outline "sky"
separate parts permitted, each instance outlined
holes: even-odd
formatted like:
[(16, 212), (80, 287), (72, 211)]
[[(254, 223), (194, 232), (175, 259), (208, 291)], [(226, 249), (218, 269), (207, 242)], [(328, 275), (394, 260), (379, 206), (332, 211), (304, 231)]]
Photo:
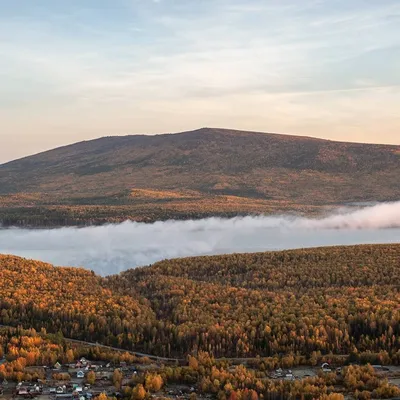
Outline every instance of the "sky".
[(207, 126), (314, 136), (336, 140), (400, 144), (400, 0), (98, 0), (0, 0), (0, 163), (61, 145), (103, 136), (142, 133), (149, 134), (184, 131)]

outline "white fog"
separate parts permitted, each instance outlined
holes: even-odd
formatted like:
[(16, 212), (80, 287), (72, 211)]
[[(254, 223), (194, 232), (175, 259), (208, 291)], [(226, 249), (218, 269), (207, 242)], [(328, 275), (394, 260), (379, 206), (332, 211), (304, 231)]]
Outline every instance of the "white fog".
[(321, 219), (315, 219), (285, 216), (250, 217), (227, 219), (212, 218), (194, 221), (171, 221), (148, 224), (126, 222), (119, 224), (80, 228), (38, 229), (20, 229), (16, 228), (0, 229), (0, 253), (17, 255), (40, 260), (63, 266), (82, 266), (103, 275), (112, 274), (131, 268), (150, 264), (163, 259), (189, 256), (288, 249), (307, 247), (377, 243), (400, 243), (400, 202), (382, 204), (351, 211), (344, 209)]

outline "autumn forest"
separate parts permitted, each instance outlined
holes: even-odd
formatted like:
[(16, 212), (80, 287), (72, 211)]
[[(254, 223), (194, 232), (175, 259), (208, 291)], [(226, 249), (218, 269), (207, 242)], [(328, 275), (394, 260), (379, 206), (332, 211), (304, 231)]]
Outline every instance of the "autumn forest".
[[(356, 364), (400, 365), (400, 244), (321, 248), (276, 252), (188, 258), (164, 261), (147, 267), (132, 269), (115, 276), (101, 277), (90, 271), (78, 268), (56, 267), (44, 263), (6, 255), (0, 256), (0, 324), (10, 327), (21, 327), (65, 338), (99, 343), (122, 349), (173, 359), (181, 366), (188, 362), (192, 369), (166, 370), (163, 380), (184, 379), (201, 383), (205, 392), (218, 393), (224, 385), (217, 389), (212, 375), (222, 375), (227, 382), (235, 382), (238, 377), (227, 375), (230, 370), (224, 368), (225, 360), (244, 360), (260, 371), (304, 365), (314, 366), (324, 361), (339, 365)], [(257, 396), (267, 389), (264, 383), (259, 387), (237, 384), (233, 389), (253, 387)], [(318, 397), (326, 392), (327, 382), (324, 376), (320, 386), (324, 388)], [(256, 377), (243, 370), (236, 373), (250, 374), (249, 380), (256, 385)], [(373, 374), (370, 370), (358, 372), (351, 370), (353, 374)], [(290, 385), (289, 389), (275, 388), (278, 392), (295, 390)], [(221, 390), (227, 395), (234, 389)], [(51, 357), (46, 351), (41, 357)]]
[(169, 357), (181, 357), (201, 351), (208, 351), (216, 357), (271, 357), (286, 353), (308, 358), (316, 354), (379, 353), (395, 363), (400, 363), (400, 292), (400, 245), (366, 246), (323, 248), (277, 252), (188, 258), (160, 262), (148, 267), (133, 269), (119, 275), (102, 278), (89, 271), (77, 268), (56, 268), (47, 264), (11, 256), (1, 256), (1, 323), (62, 333), (66, 337), (99, 342), (123, 348)]

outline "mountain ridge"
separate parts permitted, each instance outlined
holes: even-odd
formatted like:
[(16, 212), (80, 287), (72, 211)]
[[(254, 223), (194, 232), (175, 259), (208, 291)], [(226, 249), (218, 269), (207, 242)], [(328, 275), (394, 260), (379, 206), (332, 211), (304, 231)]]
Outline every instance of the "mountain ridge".
[[(203, 128), (174, 134), (110, 136), (61, 147), (0, 165), (0, 221), (10, 207), (22, 207), (24, 213), (26, 207), (71, 206), (75, 207), (104, 206), (129, 207), (123, 218), (139, 220), (143, 218), (157, 219), (220, 215), (298, 211), (310, 207), (315, 210), (324, 205), (335, 206), (349, 202), (391, 201), (400, 199), (400, 184), (398, 178), (400, 167), (400, 146), (342, 142), (299, 136), (215, 128)], [(147, 191), (146, 200), (141, 196), (133, 196), (134, 191)], [(187, 200), (185, 193), (190, 193), (191, 201)], [(157, 195), (153, 198), (148, 196), (152, 191)]]
[(286, 138), (300, 141), (303, 139), (330, 143), (356, 145), (366, 145), (395, 148), (398, 148), (400, 145), (392, 144), (383, 144), (376, 142), (373, 143), (348, 141), (329, 139), (305, 135), (299, 135), (288, 133), (267, 132), (255, 131), (244, 131), (236, 129), (222, 128), (203, 127), (194, 130), (165, 133), (147, 134), (143, 133), (135, 134), (110, 135), (102, 136), (97, 138), (84, 140), (60, 146), (8, 161), (0, 164), (1, 167), (30, 158), (42, 155), (59, 150), (75, 146), (84, 145), (84, 144), (116, 139), (141, 139), (164, 138), (164, 137), (189, 135), (214, 133), (216, 132), (240, 136), (240, 135), (253, 134), (275, 137)]

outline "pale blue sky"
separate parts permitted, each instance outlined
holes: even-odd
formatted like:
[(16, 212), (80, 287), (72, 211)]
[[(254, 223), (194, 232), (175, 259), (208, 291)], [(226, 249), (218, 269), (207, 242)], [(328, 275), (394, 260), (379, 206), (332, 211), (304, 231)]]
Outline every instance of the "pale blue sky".
[(392, 0), (156, 0), (0, 0), (0, 162), (72, 142), (107, 135), (173, 132), (209, 126), (309, 135), (333, 139), (400, 144), (400, 1)]

